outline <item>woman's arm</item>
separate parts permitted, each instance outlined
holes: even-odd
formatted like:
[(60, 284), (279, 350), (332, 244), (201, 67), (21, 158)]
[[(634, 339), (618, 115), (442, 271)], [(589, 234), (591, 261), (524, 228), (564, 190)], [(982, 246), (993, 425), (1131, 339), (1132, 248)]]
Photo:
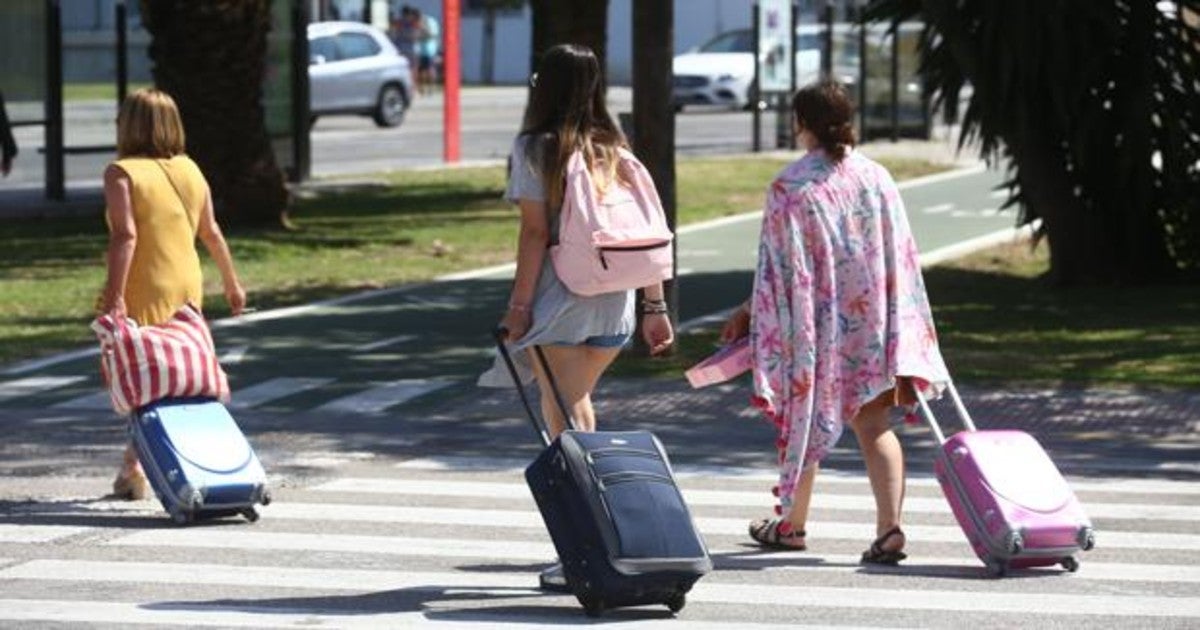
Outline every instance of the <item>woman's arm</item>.
[(656, 355), (668, 349), (674, 340), (673, 330), (669, 316), (662, 283), (658, 282), (643, 288), (643, 303), (641, 315), (642, 319), (641, 326), (643, 337), (652, 355)]
[(109, 165), (104, 172), (104, 192), (110, 236), (106, 256), (107, 277), (102, 297), (101, 311), (123, 317), (126, 310), (124, 295), (128, 276), (137, 242), (137, 229), (133, 213), (130, 190), (132, 182), (126, 172), (115, 165)]
[(532, 322), (532, 302), (549, 240), (549, 225), (544, 202), (525, 199), (520, 199), (518, 203), (521, 213), (517, 252), (517, 263), (514, 282), (507, 311), (500, 325), (508, 330), (508, 341), (515, 341), (524, 336)]
[(246, 294), (238, 279), (230, 251), (215, 216), (210, 190), (206, 187), (204, 204), (198, 226), (198, 236), (216, 263), (221, 274), (226, 299), (234, 316), (240, 315), (245, 307)]

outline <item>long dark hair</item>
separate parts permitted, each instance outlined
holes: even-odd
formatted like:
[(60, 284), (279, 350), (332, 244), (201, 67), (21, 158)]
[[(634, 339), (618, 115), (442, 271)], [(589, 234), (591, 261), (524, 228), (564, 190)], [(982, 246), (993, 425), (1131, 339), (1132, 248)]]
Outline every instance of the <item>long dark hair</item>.
[(530, 101), (526, 111), (521, 133), (532, 137), (528, 146), (540, 164), (549, 208), (558, 208), (564, 196), (566, 166), (574, 151), (581, 151), (590, 172), (602, 172), (604, 182), (614, 182), (618, 176), (618, 148), (628, 146), (625, 138), (606, 108), (601, 72), (597, 57), (588, 47), (572, 44), (561, 44), (548, 49), (543, 55), (533, 79)]
[(845, 156), (848, 148), (855, 146), (856, 139), (853, 127), (854, 106), (840, 83), (828, 78), (798, 89), (792, 100), (793, 113), (799, 125), (813, 134), (824, 151), (835, 161), (841, 161)]

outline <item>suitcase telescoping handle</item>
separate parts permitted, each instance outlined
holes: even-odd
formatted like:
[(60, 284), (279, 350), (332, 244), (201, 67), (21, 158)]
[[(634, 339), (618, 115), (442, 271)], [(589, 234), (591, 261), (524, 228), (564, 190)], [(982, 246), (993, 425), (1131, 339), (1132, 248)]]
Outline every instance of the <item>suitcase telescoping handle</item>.
[[(498, 349), (511, 375), (520, 398), (530, 420), (545, 446), (549, 446), (551, 442), (547, 425), (540, 415), (536, 413), (521, 382), (520, 376), (505, 342), (507, 331), (504, 327), (497, 327), (493, 332)], [(576, 430), (577, 425), (571, 415), (559, 390), (549, 364), (541, 347), (534, 345), (534, 353), (546, 376), (555, 400), (565, 419), (568, 429)]]
[[(922, 395), (914, 380), (909, 378), (910, 385), (917, 400), (923, 416), (933, 431), (939, 443), (944, 445), (946, 438), (939, 424), (928, 403)], [(976, 430), (973, 420), (962, 401), (952, 381), (948, 381), (946, 389), (953, 403), (959, 418), (966, 429), (970, 431)]]

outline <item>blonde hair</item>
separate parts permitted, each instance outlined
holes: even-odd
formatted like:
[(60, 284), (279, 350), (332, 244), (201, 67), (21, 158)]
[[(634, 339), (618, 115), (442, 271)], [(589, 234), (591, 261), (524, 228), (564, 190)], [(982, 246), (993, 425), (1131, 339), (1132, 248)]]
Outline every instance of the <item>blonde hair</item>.
[(178, 108), (171, 96), (164, 92), (153, 88), (143, 88), (130, 93), (121, 104), (117, 121), (117, 157), (140, 157), (169, 158), (185, 152), (185, 134)]

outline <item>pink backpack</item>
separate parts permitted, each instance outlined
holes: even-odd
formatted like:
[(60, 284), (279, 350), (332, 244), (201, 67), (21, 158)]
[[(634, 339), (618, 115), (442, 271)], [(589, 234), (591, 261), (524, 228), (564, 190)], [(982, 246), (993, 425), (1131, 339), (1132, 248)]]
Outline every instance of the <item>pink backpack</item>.
[(644, 287), (673, 277), (672, 235), (653, 182), (645, 167), (628, 150), (620, 149), (618, 170), (634, 185), (628, 188), (613, 181), (602, 196), (597, 195), (582, 152), (575, 152), (568, 163), (564, 199), (559, 220), (559, 243), (549, 249), (556, 274), (571, 292), (586, 296)]

